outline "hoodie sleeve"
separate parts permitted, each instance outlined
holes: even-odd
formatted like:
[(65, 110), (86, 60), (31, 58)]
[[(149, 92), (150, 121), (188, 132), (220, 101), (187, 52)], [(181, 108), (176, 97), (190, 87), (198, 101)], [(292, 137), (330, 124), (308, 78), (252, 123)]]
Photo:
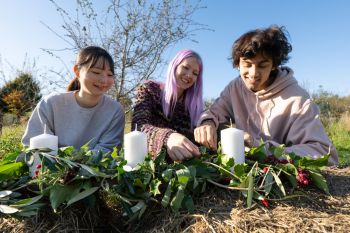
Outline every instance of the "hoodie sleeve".
[[(303, 106), (297, 114), (297, 116), (290, 128), (290, 129), (285, 140), (285, 146), (286, 144), (285, 152), (288, 153), (294, 152), (296, 154), (300, 156), (308, 156), (315, 159), (320, 157), (330, 152), (329, 164), (334, 165), (338, 163), (338, 157), (337, 152), (334, 146), (328, 137), (320, 120), (319, 116), (319, 112), (317, 106), (309, 100), (305, 102)], [(267, 143), (274, 146), (278, 146), (280, 144), (273, 141), (268, 141)]]
[(220, 124), (230, 122), (230, 118), (234, 124), (234, 115), (232, 107), (232, 98), (231, 94), (233, 87), (233, 80), (229, 85), (228, 84), (222, 92), (221, 91), (220, 97), (216, 99), (214, 103), (211, 105), (209, 109), (202, 113), (197, 123), (198, 126), (202, 124), (205, 120), (210, 120), (214, 121), (216, 128), (218, 128)]

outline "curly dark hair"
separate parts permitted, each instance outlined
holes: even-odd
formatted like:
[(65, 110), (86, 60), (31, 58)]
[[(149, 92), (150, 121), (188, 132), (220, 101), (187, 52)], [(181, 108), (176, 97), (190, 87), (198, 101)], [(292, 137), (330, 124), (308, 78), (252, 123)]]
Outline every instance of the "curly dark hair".
[(286, 63), (289, 59), (288, 54), (292, 51), (292, 47), (287, 38), (288, 33), (284, 26), (280, 27), (276, 25), (273, 25), (265, 29), (260, 29), (252, 30), (244, 34), (235, 41), (232, 47), (232, 58), (234, 68), (239, 66), (240, 57), (249, 58), (254, 58), (257, 54), (261, 54), (265, 57), (270, 57), (273, 61), (273, 69), (281, 65)]

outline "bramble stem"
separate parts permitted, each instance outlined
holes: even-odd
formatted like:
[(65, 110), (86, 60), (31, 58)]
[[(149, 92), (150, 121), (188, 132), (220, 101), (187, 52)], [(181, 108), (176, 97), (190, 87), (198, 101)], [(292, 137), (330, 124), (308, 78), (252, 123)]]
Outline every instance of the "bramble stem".
[(219, 169), (221, 169), (228, 173), (234, 177), (239, 180), (241, 180), (240, 178), (230, 171), (214, 163), (209, 162), (205, 161), (204, 162), (205, 164), (213, 166)]
[(214, 181), (210, 179), (206, 180), (210, 183), (211, 183), (219, 187), (231, 190), (236, 190), (245, 191), (249, 190), (246, 188), (234, 187), (223, 185)]

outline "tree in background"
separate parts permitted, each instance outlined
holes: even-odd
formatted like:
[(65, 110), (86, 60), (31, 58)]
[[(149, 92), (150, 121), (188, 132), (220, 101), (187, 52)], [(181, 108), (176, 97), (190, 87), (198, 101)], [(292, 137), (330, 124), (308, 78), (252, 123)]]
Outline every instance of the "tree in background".
[[(18, 117), (22, 116), (25, 113), (32, 110), (36, 105), (41, 98), (40, 89), (38, 84), (31, 73), (26, 72), (22, 72), (13, 80), (5, 83), (5, 84), (0, 90), (0, 112), (4, 113), (9, 112), (14, 114)], [(0, 120), (0, 133), (2, 128), (2, 117)]]
[[(115, 83), (109, 94), (124, 104), (126, 109), (131, 105), (135, 89), (140, 82), (144, 80), (152, 79), (155, 71), (158, 66), (163, 63), (162, 56), (166, 49), (180, 41), (186, 39), (191, 39), (195, 32), (201, 30), (207, 30), (206, 26), (197, 23), (192, 20), (193, 15), (198, 9), (204, 8), (200, 4), (200, 0), (193, 1), (183, 0), (156, 0), (152, 1), (142, 0), (111, 0), (99, 14), (97, 11), (97, 6), (94, 6), (92, 0), (80, 0), (76, 1), (77, 4), (75, 12), (71, 13), (59, 6), (55, 0), (50, 0), (56, 7), (63, 20), (64, 36), (46, 25), (48, 28), (68, 44), (70, 48), (65, 49), (75, 51), (89, 45), (98, 45), (110, 52), (116, 64), (115, 69)], [(57, 51), (50, 49), (44, 49), (45, 51), (58, 58)], [(59, 80), (65, 80), (65, 84), (54, 81), (57, 85), (66, 86), (67, 81), (62, 75)], [(104, 3), (98, 1), (98, 7), (101, 8)]]

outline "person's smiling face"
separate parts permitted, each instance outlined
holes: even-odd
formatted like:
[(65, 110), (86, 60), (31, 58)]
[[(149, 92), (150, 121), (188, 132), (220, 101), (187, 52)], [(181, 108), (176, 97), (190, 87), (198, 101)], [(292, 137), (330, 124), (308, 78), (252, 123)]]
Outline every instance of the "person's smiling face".
[(270, 85), (269, 78), (271, 71), (273, 67), (273, 62), (271, 58), (264, 57), (262, 54), (258, 54), (254, 57), (249, 59), (247, 58), (241, 57), (239, 63), (239, 65), (240, 75), (246, 86), (246, 87), (254, 92), (256, 92), (264, 89)]
[(199, 69), (199, 65), (197, 59), (193, 57), (190, 57), (186, 58), (177, 66), (175, 75), (176, 79), (178, 94), (178, 96), (181, 96), (185, 90), (191, 87), (197, 80), (200, 71)]
[(100, 59), (94, 66), (88, 69), (85, 67), (80, 68), (82, 69), (75, 70), (77, 71), (79, 75), (79, 79), (81, 87), (80, 92), (82, 92), (82, 94), (86, 94), (98, 97), (102, 96), (104, 94), (110, 89), (114, 82), (114, 77), (113, 73), (110, 69), (109, 64), (104, 59)]

